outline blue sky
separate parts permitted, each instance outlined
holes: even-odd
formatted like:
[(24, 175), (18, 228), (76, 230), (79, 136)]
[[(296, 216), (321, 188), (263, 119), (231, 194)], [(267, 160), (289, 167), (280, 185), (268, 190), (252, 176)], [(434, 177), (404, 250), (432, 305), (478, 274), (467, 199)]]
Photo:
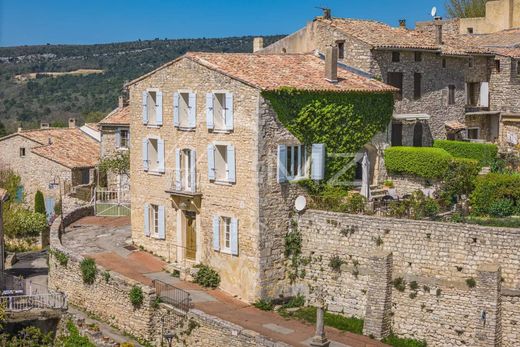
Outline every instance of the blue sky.
[(321, 12), (317, 7), (321, 6), (330, 7), (334, 16), (343, 17), (376, 19), (396, 26), (399, 18), (405, 18), (411, 24), (416, 21), (429, 19), (432, 6), (438, 6), (441, 15), (444, 15), (443, 0), (237, 0), (107, 0), (0, 0), (0, 46), (27, 45), (52, 43), (83, 44), (128, 41), (139, 39), (219, 37), (253, 35), (287, 34), (295, 31)]

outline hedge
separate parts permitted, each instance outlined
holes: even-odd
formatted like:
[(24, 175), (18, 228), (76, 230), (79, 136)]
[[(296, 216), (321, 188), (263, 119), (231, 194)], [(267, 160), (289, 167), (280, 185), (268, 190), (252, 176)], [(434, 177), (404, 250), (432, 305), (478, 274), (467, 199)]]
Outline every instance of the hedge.
[(385, 164), (387, 171), (392, 174), (407, 174), (421, 177), (427, 179), (439, 179), (446, 173), (449, 164), (453, 157), (447, 152), (441, 148), (425, 147), (401, 147), (397, 146), (386, 149), (384, 154)]
[(520, 175), (501, 174), (497, 173), (492, 173), (487, 175), (477, 177), (475, 184), (475, 189), (470, 197), (471, 204), (474, 214), (481, 215), (494, 215), (502, 217), (514, 213), (520, 212)]
[(477, 160), (481, 165), (485, 166), (489, 166), (497, 156), (498, 151), (498, 147), (493, 144), (489, 144), (466, 142), (459, 141), (441, 140), (434, 140), (434, 147), (438, 148), (442, 148), (455, 157), (471, 159)]

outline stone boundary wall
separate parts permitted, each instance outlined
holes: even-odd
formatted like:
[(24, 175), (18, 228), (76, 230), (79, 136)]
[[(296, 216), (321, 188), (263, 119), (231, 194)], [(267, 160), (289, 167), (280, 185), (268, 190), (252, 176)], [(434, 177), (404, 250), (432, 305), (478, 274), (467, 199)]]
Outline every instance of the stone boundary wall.
[[(65, 216), (63, 223), (58, 219), (52, 224), (50, 232), (51, 252), (62, 252), (68, 256), (68, 261), (66, 266), (59, 264), (55, 256), (49, 255), (49, 287), (66, 293), (70, 303), (97, 317), (129, 335), (148, 341), (154, 341), (159, 347), (162, 334), (163, 320), (175, 325), (179, 324), (177, 329), (178, 343), (187, 346), (234, 346), (238, 347), (247, 346), (284, 347), (289, 345), (273, 341), (257, 333), (205, 313), (199, 310), (193, 309), (185, 316), (181, 315), (174, 308), (161, 303), (157, 309), (153, 304), (156, 298), (155, 289), (141, 284), (131, 279), (114, 272), (110, 272), (110, 277), (107, 282), (101, 274), (106, 270), (97, 264), (98, 272), (95, 282), (91, 285), (83, 284), (80, 268), (80, 262), (85, 258), (80, 255), (73, 253), (64, 247), (61, 242), (61, 236), (67, 226), (84, 217), (93, 215), (94, 211), (92, 206), (86, 206), (75, 210)], [(138, 308), (134, 308), (129, 299), (129, 291), (134, 285), (141, 286), (144, 296), (143, 304)]]
[[(292, 288), (292, 294), (303, 292), (311, 302), (321, 295), (327, 302), (329, 310), (365, 319), (365, 334), (378, 337), (388, 331), (388, 320), (393, 332), (401, 336), (427, 340), (429, 346), (517, 346), (520, 335), (520, 295), (505, 288), (520, 288), (520, 229), (496, 228), (470, 225), (399, 219), (309, 210), (299, 217), (299, 229), (302, 235), (302, 264), (299, 272), (304, 274)], [(342, 265), (334, 270), (329, 263), (333, 257), (341, 259)], [(405, 282), (400, 291), (392, 282), (396, 279), (401, 279)], [(467, 281), (474, 281), (476, 286), (470, 286)]]

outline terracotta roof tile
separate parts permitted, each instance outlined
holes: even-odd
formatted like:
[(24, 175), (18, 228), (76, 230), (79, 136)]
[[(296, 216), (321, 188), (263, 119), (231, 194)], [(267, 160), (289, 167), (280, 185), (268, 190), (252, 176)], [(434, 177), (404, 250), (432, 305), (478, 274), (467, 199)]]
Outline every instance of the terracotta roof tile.
[(41, 146), (32, 148), (32, 152), (69, 168), (95, 167), (99, 162), (99, 156), (100, 150), (99, 143), (92, 139), (78, 128), (52, 128), (50, 129), (40, 129), (23, 131), (17, 134), (41, 144)]
[(392, 87), (374, 79), (370, 79), (342, 69), (338, 68), (338, 83), (330, 83), (325, 78), (325, 64), (323, 60), (311, 54), (279, 54), (227, 53), (200, 53), (186, 53), (185, 57), (202, 65), (263, 90), (274, 90), (284, 87), (291, 87), (303, 90), (351, 91), (384, 92), (392, 92), (397, 90)]
[(130, 121), (130, 107), (126, 106), (122, 108), (117, 108), (110, 112), (104, 119), (99, 122), (100, 125), (129, 125)]

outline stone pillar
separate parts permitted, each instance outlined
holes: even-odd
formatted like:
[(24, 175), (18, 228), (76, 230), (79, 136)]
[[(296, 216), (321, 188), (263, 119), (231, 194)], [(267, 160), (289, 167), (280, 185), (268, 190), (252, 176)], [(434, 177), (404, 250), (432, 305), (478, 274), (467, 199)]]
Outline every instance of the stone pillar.
[(262, 50), (264, 47), (264, 42), (263, 37), (255, 37), (253, 40), (253, 52), (256, 52)]
[(390, 334), (391, 326), (392, 271), (393, 267), (392, 255), (391, 252), (382, 251), (378, 251), (369, 256), (369, 284), (367, 292), (367, 303), (364, 322), (363, 335), (372, 336), (377, 339), (384, 338)]
[(329, 347), (330, 341), (326, 338), (325, 331), (325, 325), (324, 321), (325, 311), (325, 306), (324, 302), (321, 298), (317, 303), (316, 330), (315, 335), (311, 341), (310, 346), (315, 347)]
[(477, 303), (477, 311), (475, 316), (476, 324), (475, 342), (474, 346), (479, 347), (498, 347), (502, 346), (501, 315), (501, 270), (499, 265), (495, 264), (484, 264), (479, 267), (477, 271), (476, 289)]

